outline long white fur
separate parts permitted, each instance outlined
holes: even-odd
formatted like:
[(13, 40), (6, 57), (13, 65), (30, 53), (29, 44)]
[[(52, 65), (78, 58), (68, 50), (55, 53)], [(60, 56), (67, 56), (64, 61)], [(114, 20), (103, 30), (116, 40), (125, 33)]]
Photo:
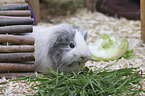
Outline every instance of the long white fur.
[[(53, 29), (58, 26), (54, 26), (52, 27), (47, 28), (45, 27), (33, 27), (33, 31), (35, 35), (34, 34), (35, 38), (35, 67), (36, 71), (42, 72), (46, 72), (44, 73), (48, 72), (48, 67), (51, 68), (52, 68), (52, 63), (50, 59), (47, 55), (48, 54), (48, 50), (49, 50), (47, 46), (49, 46), (51, 43), (51, 39), (54, 40), (51, 38), (54, 38), (56, 37), (52, 35), (53, 33)], [(52, 37), (50, 38), (48, 37)]]

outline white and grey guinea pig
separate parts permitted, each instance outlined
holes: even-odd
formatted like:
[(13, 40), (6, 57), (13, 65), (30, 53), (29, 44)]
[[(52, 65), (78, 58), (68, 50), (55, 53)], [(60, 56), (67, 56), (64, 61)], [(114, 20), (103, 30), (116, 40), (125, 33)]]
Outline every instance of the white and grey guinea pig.
[(42, 27), (34, 27), (33, 30), (34, 30), (33, 35), (30, 35), (35, 38), (35, 68), (37, 72), (49, 73), (48, 67), (54, 70), (54, 71), (58, 70), (59, 72), (70, 73), (81, 70), (82, 69), (85, 67), (85, 62), (86, 62), (91, 58), (91, 54), (90, 50), (85, 42), (87, 34), (85, 31), (79, 28), (72, 25), (66, 24), (62, 24), (58, 25), (54, 25), (56, 26), (46, 28)]

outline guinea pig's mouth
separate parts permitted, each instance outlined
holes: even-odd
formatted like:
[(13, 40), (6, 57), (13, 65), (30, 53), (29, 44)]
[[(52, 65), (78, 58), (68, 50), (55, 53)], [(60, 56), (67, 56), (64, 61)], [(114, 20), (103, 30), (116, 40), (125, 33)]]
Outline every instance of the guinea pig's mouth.
[(72, 73), (74, 71), (75, 72), (76, 71), (80, 71), (78, 70), (83, 69), (84, 65), (84, 63), (80, 62), (74, 62), (68, 65), (63, 64), (63, 65), (58, 68), (58, 71), (61, 72), (68, 73)]
[(65, 70), (69, 70), (70, 67), (70, 70), (75, 69), (73, 68), (78, 69), (85, 67), (84, 66), (84, 64), (89, 60), (81, 60), (77, 61), (69, 62), (69, 61), (64, 63), (63, 61), (62, 64), (59, 64), (61, 65), (56, 68), (61, 72), (63, 72)]
[[(79, 65), (79, 66), (83, 65), (86, 61), (83, 62), (74, 62), (67, 65), (67, 67), (75, 66), (75, 65)], [(74, 64), (76, 64), (74, 65)]]

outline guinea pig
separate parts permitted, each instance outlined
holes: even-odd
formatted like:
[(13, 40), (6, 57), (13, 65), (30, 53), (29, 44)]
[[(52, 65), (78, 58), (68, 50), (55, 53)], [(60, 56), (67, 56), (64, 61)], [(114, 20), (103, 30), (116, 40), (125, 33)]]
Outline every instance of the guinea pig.
[(85, 67), (85, 63), (91, 58), (91, 54), (90, 50), (87, 45), (85, 41), (87, 36), (87, 32), (75, 26), (68, 24), (58, 24), (60, 25), (55, 25), (51, 27), (33, 27), (33, 35), (30, 35), (30, 36), (35, 38), (35, 69), (37, 72), (48, 73), (49, 73), (49, 71), (48, 67), (55, 71), (59, 70), (58, 71), (60, 72), (69, 73), (75, 72), (81, 70)]

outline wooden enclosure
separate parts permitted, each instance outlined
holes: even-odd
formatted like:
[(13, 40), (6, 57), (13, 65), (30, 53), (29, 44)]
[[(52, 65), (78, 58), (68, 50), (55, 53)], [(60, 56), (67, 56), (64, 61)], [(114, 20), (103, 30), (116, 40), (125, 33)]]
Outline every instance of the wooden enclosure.
[(141, 38), (145, 43), (145, 0), (141, 0), (140, 4), (141, 8), (140, 12), (141, 14)]
[[(34, 24), (34, 20), (35, 19), (31, 18), (31, 13), (29, 9), (29, 7), (27, 3), (25, 3), (25, 0), (13, 0), (19, 2), (10, 4), (12, 3), (5, 4), (6, 2), (10, 2), (7, 0), (2, 0), (0, 4), (0, 77), (6, 76), (4, 77), (9, 78), (10, 78), (14, 76), (17, 77), (25, 75), (33, 74), (35, 70), (34, 61), (35, 61), (34, 48), (34, 42), (35, 42), (34, 38), (30, 37), (23, 36), (24, 33), (30, 33), (33, 31), (33, 27), (31, 26)], [(2, 3), (3, 1), (4, 3)]]

